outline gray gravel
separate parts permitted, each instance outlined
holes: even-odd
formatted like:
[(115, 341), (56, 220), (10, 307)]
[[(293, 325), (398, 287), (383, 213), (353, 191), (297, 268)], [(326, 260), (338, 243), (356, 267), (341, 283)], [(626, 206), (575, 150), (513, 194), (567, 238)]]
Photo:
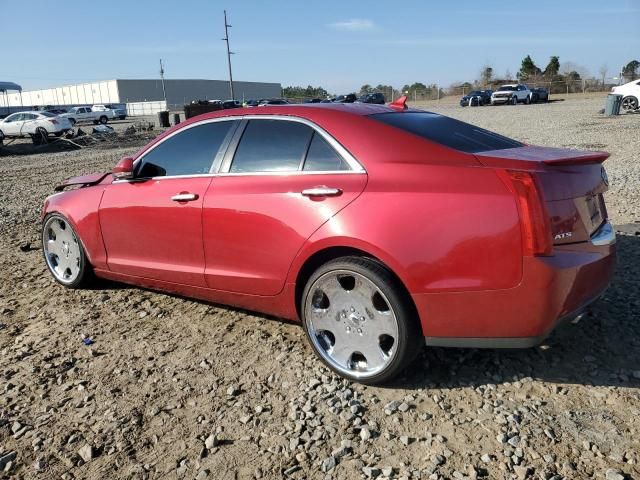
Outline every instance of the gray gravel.
[[(64, 177), (106, 169), (137, 148), (93, 148), (75, 152), (0, 157), (0, 414), (0, 477), (45, 479), (146, 478), (250, 478), (545, 479), (640, 479), (640, 268), (640, 235), (638, 221), (638, 115), (605, 120), (595, 113), (603, 101), (576, 99), (548, 105), (464, 109), (440, 104), (436, 109), (523, 140), (542, 144), (604, 149), (613, 153), (607, 164), (612, 183), (608, 207), (620, 230), (618, 274), (604, 298), (580, 324), (558, 331), (542, 347), (521, 351), (426, 349), (407, 374), (390, 388), (363, 387), (335, 377), (315, 359), (298, 326), (239, 311), (114, 284), (100, 283), (92, 290), (69, 291), (55, 284), (46, 272), (39, 250), (38, 226), (41, 201)], [(88, 347), (82, 341), (89, 336), (95, 342)]]

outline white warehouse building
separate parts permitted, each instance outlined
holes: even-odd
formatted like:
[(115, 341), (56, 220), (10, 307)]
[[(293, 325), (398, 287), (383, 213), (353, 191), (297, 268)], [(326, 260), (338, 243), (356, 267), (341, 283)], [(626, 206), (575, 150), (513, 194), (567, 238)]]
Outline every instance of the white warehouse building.
[[(225, 80), (187, 79), (164, 79), (167, 103), (165, 106), (161, 79), (116, 79), (36, 90), (7, 93), (0, 101), (2, 107), (9, 106), (11, 111), (16, 111), (16, 107), (20, 108), (38, 106), (58, 106), (65, 107), (81, 105), (108, 104), (126, 105), (130, 113), (153, 113), (163, 109), (181, 110), (183, 105), (194, 100), (225, 100), (230, 98), (229, 82)], [(282, 89), (280, 83), (233, 81), (235, 98), (241, 100), (281, 97)]]

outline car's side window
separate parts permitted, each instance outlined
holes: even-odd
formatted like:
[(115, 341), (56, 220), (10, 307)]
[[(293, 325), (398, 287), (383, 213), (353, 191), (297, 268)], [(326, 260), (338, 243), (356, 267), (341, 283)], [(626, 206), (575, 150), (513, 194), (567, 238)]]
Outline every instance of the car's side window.
[(307, 153), (303, 168), (304, 171), (332, 171), (349, 170), (349, 166), (328, 143), (320, 134), (314, 132), (312, 140)]
[(143, 155), (136, 169), (136, 178), (144, 178), (165, 176), (209, 174), (214, 159), (234, 121), (222, 121), (220, 122), (212, 122), (186, 128), (167, 139)]
[(5, 120), (7, 123), (14, 122), (21, 120), (23, 116), (23, 114), (18, 113), (10, 116)]
[(303, 160), (313, 133), (310, 127), (299, 122), (267, 119), (250, 120), (243, 133), (230, 167), (230, 173), (298, 171)]

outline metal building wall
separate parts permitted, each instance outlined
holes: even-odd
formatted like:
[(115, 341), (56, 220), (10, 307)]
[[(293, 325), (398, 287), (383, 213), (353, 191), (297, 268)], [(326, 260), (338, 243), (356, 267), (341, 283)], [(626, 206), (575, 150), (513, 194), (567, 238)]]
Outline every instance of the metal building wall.
[[(118, 93), (116, 80), (103, 81), (57, 87), (46, 89), (22, 91), (22, 106), (26, 107), (52, 105), (52, 106), (63, 105), (88, 105), (110, 103), (118, 103)], [(18, 92), (8, 94), (9, 100), (9, 105), (15, 107), (20, 105), (20, 96)]]
[[(165, 81), (168, 108), (172, 109), (179, 108), (193, 100), (224, 100), (229, 98), (229, 85), (227, 81), (219, 80), (193, 79), (170, 79)], [(125, 103), (163, 100), (162, 84), (159, 79), (139, 80), (135, 79), (129, 80), (117, 80), (120, 103)], [(276, 98), (281, 97), (281, 85), (277, 83), (253, 82), (234, 81), (234, 92), (237, 100), (247, 99)]]

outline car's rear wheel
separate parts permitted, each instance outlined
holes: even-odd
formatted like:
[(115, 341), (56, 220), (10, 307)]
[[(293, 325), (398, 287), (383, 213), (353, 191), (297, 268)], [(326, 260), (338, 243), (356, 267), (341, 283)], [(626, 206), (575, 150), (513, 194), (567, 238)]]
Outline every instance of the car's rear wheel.
[(528, 95), (525, 99), (525, 104), (528, 105), (531, 103), (531, 97), (529, 96)]
[(102, 116), (99, 118), (99, 122), (104, 125), (105, 124), (108, 122), (108, 118), (106, 116)]
[(76, 120), (72, 118), (69, 118), (69, 121), (72, 126), (74, 126), (76, 124)]
[(79, 288), (86, 285), (89, 281), (91, 276), (91, 268), (80, 240), (70, 224), (64, 217), (58, 214), (51, 214), (45, 218), (42, 231), (42, 245), (44, 257), (49, 270), (57, 282), (69, 288)]
[(48, 141), (48, 134), (47, 130), (43, 127), (37, 127), (35, 131), (31, 136), (33, 144), (38, 145), (46, 144)]
[(628, 97), (624, 97), (621, 104), (622, 110), (627, 111), (632, 111), (638, 109), (638, 100), (636, 97), (632, 96), (626, 96)]
[(391, 273), (376, 261), (362, 257), (342, 257), (321, 265), (308, 280), (302, 298), (301, 310), (304, 329), (315, 352), (330, 369), (348, 379), (369, 384), (378, 384), (387, 382), (400, 373), (415, 357), (423, 340), (415, 310)]

